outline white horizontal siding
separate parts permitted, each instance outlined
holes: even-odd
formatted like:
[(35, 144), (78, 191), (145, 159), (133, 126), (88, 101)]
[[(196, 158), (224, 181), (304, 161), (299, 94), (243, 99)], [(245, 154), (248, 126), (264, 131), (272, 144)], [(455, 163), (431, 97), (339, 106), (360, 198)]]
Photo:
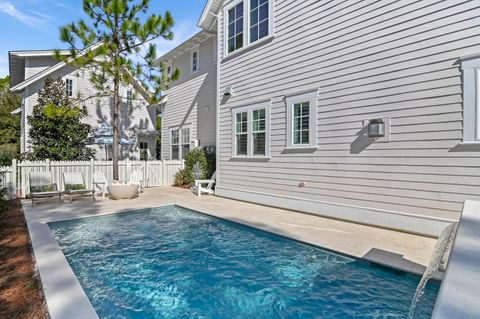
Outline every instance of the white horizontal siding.
[[(458, 62), (460, 57), (480, 52), (480, 4), (476, 1), (436, 1), (432, 0), (378, 1), (307, 1), (277, 0), (275, 4), (275, 36), (272, 41), (223, 60), (220, 65), (220, 93), (231, 84), (236, 94), (220, 105), (219, 124), (219, 189), (237, 190), (299, 198), (445, 218), (458, 218), (464, 199), (480, 199), (480, 152), (465, 152), (457, 148), (462, 139), (462, 80)], [(232, 127), (231, 107), (253, 104), (266, 99), (272, 99), (270, 148), (271, 159), (263, 161), (231, 160)], [(284, 96), (319, 89), (317, 118), (318, 150), (313, 153), (285, 153), (286, 108)], [(363, 144), (359, 134), (365, 119), (391, 117), (391, 142)], [(219, 38), (223, 39), (223, 29), (219, 27)], [(299, 187), (300, 180), (306, 182), (306, 187)], [(221, 13), (219, 26), (223, 26)]]
[[(148, 103), (138, 92), (133, 103), (133, 107), (126, 106), (126, 87), (121, 86), (120, 93), (122, 98), (120, 127), (121, 137), (135, 141), (135, 145), (120, 145), (121, 158), (139, 159), (138, 143), (140, 140), (148, 142), (151, 155), (154, 156), (156, 144), (155, 137), (145, 138), (136, 136), (132, 129), (155, 130), (155, 111), (147, 109)], [(90, 82), (90, 73), (88, 69), (84, 69), (78, 70), (70, 66), (66, 66), (50, 74), (50, 77), (64, 79), (67, 77), (74, 79), (74, 98), (78, 98), (83, 101), (79, 104), (87, 109), (87, 116), (83, 122), (90, 124), (94, 130), (104, 122), (113, 126), (113, 97), (106, 97), (98, 98), (94, 97), (97, 91)], [(25, 91), (25, 97), (28, 108), (25, 115), (30, 115), (34, 107), (38, 102), (38, 91), (44, 87), (44, 78), (27, 87)], [(92, 145), (92, 148), (96, 150), (96, 159), (105, 159), (105, 151), (103, 146)], [(26, 130), (28, 147), (28, 132), (29, 128), (27, 124)]]
[(172, 68), (180, 70), (180, 78), (172, 83), (166, 93), (168, 100), (165, 104), (162, 116), (162, 158), (171, 159), (171, 143), (170, 130), (185, 125), (191, 126), (191, 140), (198, 139), (201, 147), (211, 146), (216, 144), (215, 138), (216, 116), (216, 69), (214, 51), (215, 37), (210, 37), (199, 45), (199, 71), (191, 74), (191, 52), (188, 51), (177, 57), (172, 62)]

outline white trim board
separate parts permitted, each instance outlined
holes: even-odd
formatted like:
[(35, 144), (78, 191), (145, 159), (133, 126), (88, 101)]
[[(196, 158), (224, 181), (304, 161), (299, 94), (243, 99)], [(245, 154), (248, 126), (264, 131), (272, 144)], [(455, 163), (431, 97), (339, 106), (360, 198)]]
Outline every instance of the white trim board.
[(264, 205), (286, 209), (327, 217), (358, 223), (391, 229), (433, 237), (437, 237), (444, 228), (455, 220), (431, 217), (364, 207), (348, 205), (344, 205), (336, 203), (319, 201), (301, 198), (281, 196), (272, 194), (241, 190), (224, 187), (217, 185), (215, 191), (215, 195), (228, 198)]

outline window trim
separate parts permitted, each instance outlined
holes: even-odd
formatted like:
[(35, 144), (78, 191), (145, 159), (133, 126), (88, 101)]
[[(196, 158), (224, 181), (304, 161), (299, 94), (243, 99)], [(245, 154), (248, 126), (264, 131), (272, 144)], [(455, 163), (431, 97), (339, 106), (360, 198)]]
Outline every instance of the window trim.
[[(318, 94), (318, 90), (315, 91), (288, 96), (285, 98), (286, 104), (286, 149), (316, 149), (318, 144), (317, 137), (317, 120)], [(293, 144), (293, 108), (296, 103), (310, 102), (309, 117), (309, 144), (301, 144), (297, 145)]]
[[(242, 158), (261, 159), (270, 158), (270, 147), (271, 125), (271, 101), (266, 102), (264, 101), (259, 103), (255, 103), (251, 105), (241, 107), (233, 108), (231, 109), (232, 127), (232, 147), (231, 154), (232, 158)], [(261, 109), (265, 109), (265, 155), (253, 155), (253, 111)], [(236, 115), (243, 112), (247, 112), (247, 155), (236, 155)]]
[[(181, 158), (180, 135), (180, 128), (171, 128), (170, 131), (170, 137), (169, 135), (170, 141), (170, 160), (180, 160)], [(173, 156), (173, 154), (172, 147), (176, 145), (177, 147), (178, 145), (178, 159), (174, 159)], [(177, 143), (173, 143), (173, 132), (176, 131), (178, 132), (178, 141)]]
[[(179, 156), (178, 160), (183, 160), (183, 155), (182, 146), (187, 144), (182, 143), (183, 133), (182, 135), (182, 130), (184, 129), (188, 129), (189, 131), (189, 146), (191, 151), (192, 149), (192, 141), (194, 141), (193, 136), (193, 128), (192, 124), (188, 123), (181, 126), (175, 126), (170, 128), (170, 138), (169, 142), (170, 146), (170, 159), (173, 160), (177, 160), (172, 158), (173, 153), (172, 150), (172, 146), (177, 144), (179, 148), (178, 152)], [(174, 131), (178, 131), (178, 143), (173, 145), (172, 140), (172, 132)]]
[[(199, 50), (199, 46), (193, 47), (190, 53), (190, 73), (192, 74), (198, 72), (200, 67), (200, 59)], [(194, 65), (193, 60), (193, 56), (196, 52), (197, 57), (196, 58), (196, 70), (193, 69)]]
[[(75, 96), (76, 90), (76, 82), (74, 78), (72, 77), (67, 77), (64, 79), (65, 85), (65, 91), (67, 95), (67, 97), (73, 98)], [(72, 94), (70, 95), (68, 95), (67, 86), (67, 80), (72, 82)]]
[[(223, 58), (225, 58), (234, 55), (247, 49), (258, 44), (265, 42), (273, 38), (275, 34), (275, 26), (274, 19), (275, 7), (274, 9), (275, 1), (273, 0), (268, 0), (269, 12), (268, 35), (264, 37), (253, 42), (250, 42), (250, 0), (236, 0), (223, 7)], [(228, 11), (240, 3), (243, 2), (243, 8), (244, 12), (243, 21), (243, 46), (240, 48), (229, 53), (228, 50)]]
[(463, 143), (476, 144), (480, 144), (480, 54), (465, 58), (461, 62), (461, 66), (463, 78)]

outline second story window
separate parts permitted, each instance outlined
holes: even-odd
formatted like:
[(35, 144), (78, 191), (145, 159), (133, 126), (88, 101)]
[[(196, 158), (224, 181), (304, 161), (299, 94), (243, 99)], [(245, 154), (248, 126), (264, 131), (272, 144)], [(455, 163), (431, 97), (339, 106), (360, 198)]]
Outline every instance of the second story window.
[(274, 0), (237, 0), (228, 5), (224, 9), (224, 18), (225, 38), (224, 53), (227, 55), (256, 42), (262, 39), (268, 39), (268, 37), (273, 35), (274, 27), (273, 21), (274, 11)]
[(250, 44), (262, 38), (266, 37), (269, 33), (269, 0), (250, 0), (250, 21), (249, 25), (250, 35)]
[(243, 17), (244, 5), (243, 1), (236, 5), (232, 8), (228, 10), (228, 17), (227, 48), (227, 52), (230, 53), (243, 47), (243, 38), (244, 34), (243, 29), (243, 22), (244, 24)]
[(73, 97), (73, 79), (66, 79), (65, 82), (65, 88), (67, 96), (71, 97), (72, 95)]
[(196, 49), (196, 50), (192, 52), (192, 65), (191, 72), (194, 72), (198, 71), (198, 59), (199, 61), (198, 54), (198, 49)]
[(127, 97), (127, 104), (128, 106), (132, 106), (133, 96), (133, 92), (130, 88), (128, 91), (127, 89), (126, 99)]

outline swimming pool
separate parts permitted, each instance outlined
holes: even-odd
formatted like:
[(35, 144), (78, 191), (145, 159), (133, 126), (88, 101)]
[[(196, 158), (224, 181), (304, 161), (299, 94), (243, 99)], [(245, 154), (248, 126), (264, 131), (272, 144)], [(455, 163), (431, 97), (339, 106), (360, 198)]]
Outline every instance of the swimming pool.
[[(376, 265), (251, 228), (172, 205), (132, 212), (53, 223), (48, 224), (100, 318), (326, 318), (405, 318), (413, 295), (420, 277)], [(430, 318), (439, 286), (438, 282), (430, 282), (421, 306), (419, 319)]]

